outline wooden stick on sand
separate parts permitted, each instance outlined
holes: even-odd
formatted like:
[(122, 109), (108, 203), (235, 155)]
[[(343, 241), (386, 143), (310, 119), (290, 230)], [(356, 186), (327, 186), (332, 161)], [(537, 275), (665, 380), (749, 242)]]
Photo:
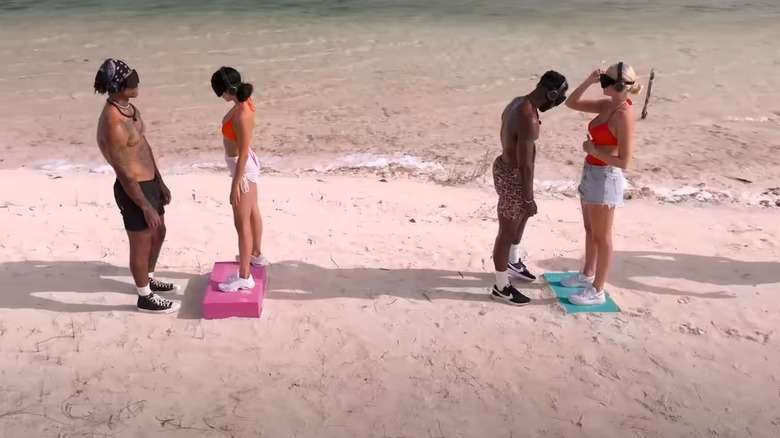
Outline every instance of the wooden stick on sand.
[(655, 75), (654, 69), (651, 70), (651, 71), (646, 98), (641, 115), (641, 119), (645, 119), (647, 115), (647, 108), (649, 103), (650, 95), (651, 97), (652, 86)]

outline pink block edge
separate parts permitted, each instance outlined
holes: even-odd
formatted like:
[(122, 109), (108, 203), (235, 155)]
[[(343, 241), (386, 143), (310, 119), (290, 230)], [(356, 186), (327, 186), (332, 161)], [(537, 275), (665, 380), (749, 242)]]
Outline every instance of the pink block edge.
[(222, 319), (234, 317), (241, 318), (260, 318), (262, 314), (265, 289), (267, 285), (267, 267), (250, 266), (251, 272), (256, 282), (255, 288), (248, 292), (225, 293), (218, 290), (218, 284), (225, 279), (232, 272), (238, 268), (238, 262), (232, 261), (215, 262), (209, 278), (202, 304), (203, 319)]

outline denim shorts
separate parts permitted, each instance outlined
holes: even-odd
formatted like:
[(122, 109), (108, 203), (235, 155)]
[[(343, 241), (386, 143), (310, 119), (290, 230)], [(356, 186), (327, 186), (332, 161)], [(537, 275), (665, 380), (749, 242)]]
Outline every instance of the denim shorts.
[(603, 166), (593, 165), (586, 162), (583, 167), (582, 175), (578, 190), (582, 204), (590, 204), (603, 205), (615, 207), (623, 205), (624, 191), (626, 187), (626, 181), (621, 169), (613, 166)]

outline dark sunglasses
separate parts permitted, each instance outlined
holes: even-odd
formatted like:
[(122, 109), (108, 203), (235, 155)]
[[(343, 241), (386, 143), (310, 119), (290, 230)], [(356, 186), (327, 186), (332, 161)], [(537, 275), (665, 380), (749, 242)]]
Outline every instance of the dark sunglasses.
[(137, 88), (140, 82), (139, 76), (136, 70), (132, 70), (132, 71), (125, 80), (124, 83), (125, 87), (128, 88), (132, 89)]
[(601, 73), (599, 77), (600, 84), (602, 88), (606, 88), (615, 84), (616, 80), (606, 74)]

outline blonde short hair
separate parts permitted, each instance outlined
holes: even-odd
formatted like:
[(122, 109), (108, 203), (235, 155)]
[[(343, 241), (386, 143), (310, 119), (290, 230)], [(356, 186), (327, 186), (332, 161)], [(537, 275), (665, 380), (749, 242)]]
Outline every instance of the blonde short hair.
[[(631, 94), (639, 94), (644, 86), (636, 81), (636, 74), (634, 69), (630, 64), (623, 63), (622, 70), (622, 78), (627, 82), (635, 82), (632, 84), (627, 84), (624, 91)], [(618, 63), (612, 65), (606, 70), (605, 74), (614, 79), (617, 79), (618, 75)]]

